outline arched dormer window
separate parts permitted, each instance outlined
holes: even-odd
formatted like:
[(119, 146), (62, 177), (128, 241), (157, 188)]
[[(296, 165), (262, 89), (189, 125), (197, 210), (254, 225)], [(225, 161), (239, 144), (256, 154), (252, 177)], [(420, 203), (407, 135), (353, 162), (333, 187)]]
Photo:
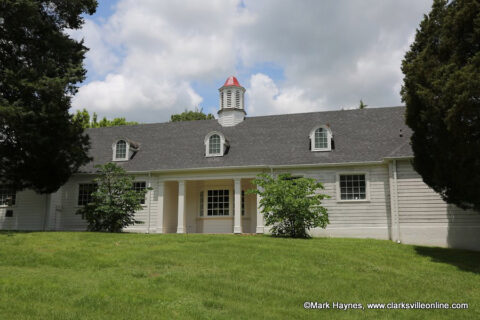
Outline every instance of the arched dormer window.
[(327, 126), (322, 125), (322, 126), (315, 127), (311, 132), (310, 134), (311, 148), (312, 151), (331, 151), (331, 147), (332, 133), (329, 127)]
[(121, 139), (114, 143), (113, 148), (113, 161), (124, 161), (128, 160), (129, 150), (129, 143), (124, 140), (125, 139)]
[(205, 153), (207, 157), (222, 156), (224, 155), (225, 145), (225, 139), (223, 135), (219, 132), (211, 132), (205, 137), (205, 141), (204, 141), (206, 149)]

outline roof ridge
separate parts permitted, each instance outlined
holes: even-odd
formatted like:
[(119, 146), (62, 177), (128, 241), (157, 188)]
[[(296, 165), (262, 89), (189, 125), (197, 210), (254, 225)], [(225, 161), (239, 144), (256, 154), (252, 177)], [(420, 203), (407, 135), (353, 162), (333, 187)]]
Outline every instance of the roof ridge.
[[(363, 112), (371, 110), (381, 110), (400, 108), (405, 108), (405, 106), (392, 106), (388, 107), (375, 107), (363, 109), (349, 109), (327, 110), (319, 111), (301, 112), (293, 113), (275, 114), (269, 115), (249, 116), (245, 117), (246, 121), (248, 119), (264, 118), (271, 117), (282, 117), (299, 115), (318, 114), (338, 112)], [(100, 129), (120, 127), (135, 127), (153, 125), (176, 125), (188, 123), (197, 123), (200, 121), (205, 122), (214, 121), (218, 121), (218, 119), (203, 119), (201, 120), (194, 120), (186, 121), (170, 122), (172, 121), (164, 122), (142, 123), (136, 124), (108, 127), (88, 128), (88, 130)]]

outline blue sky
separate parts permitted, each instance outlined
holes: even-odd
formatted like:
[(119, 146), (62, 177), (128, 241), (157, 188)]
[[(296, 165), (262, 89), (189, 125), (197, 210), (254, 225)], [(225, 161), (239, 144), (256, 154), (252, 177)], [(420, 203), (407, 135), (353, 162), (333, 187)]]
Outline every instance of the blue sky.
[(86, 16), (84, 28), (69, 32), (77, 39), (84, 39), (89, 50), (85, 63), (88, 73), (73, 101), (73, 110), (84, 108), (110, 118), (121, 117), (142, 122), (167, 122), (171, 114), (198, 107), (215, 114), (218, 109), (218, 89), (229, 75), (235, 75), (246, 89), (246, 109), (248, 116), (329, 110), (356, 107), (361, 99), (372, 107), (396, 106), (401, 104), (399, 92), (402, 81), (400, 66), (402, 58), (414, 38), (415, 31), (424, 14), (428, 13), (432, 0), (366, 0), (362, 1), (348, 0), (285, 0), (280, 3), (275, 0), (184, 0), (180, 1), (127, 0), (101, 1), (94, 16)]

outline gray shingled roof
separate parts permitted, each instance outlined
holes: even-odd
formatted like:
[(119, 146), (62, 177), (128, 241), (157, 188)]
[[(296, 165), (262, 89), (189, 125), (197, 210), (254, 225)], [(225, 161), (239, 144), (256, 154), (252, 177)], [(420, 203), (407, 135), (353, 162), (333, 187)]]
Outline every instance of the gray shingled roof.
[[(253, 166), (268, 166), (382, 161), (386, 157), (410, 157), (412, 153), (409, 143), (411, 132), (404, 122), (405, 107), (391, 107), (387, 108), (372, 108), (360, 110), (345, 110), (268, 116), (248, 117), (241, 123), (233, 127), (221, 127), (216, 120), (147, 124), (90, 129), (86, 131), (91, 139), (90, 155), (95, 159), (80, 170), (83, 172), (92, 172), (94, 165), (112, 161), (112, 144), (122, 137), (139, 144), (139, 150), (130, 161), (119, 163), (128, 171), (154, 171), (182, 169)], [(331, 152), (310, 152), (309, 135), (314, 126), (329, 124), (333, 134), (334, 148)], [(204, 138), (210, 131), (218, 131), (224, 134), (230, 145), (228, 152), (222, 157), (206, 158), (205, 153)]]

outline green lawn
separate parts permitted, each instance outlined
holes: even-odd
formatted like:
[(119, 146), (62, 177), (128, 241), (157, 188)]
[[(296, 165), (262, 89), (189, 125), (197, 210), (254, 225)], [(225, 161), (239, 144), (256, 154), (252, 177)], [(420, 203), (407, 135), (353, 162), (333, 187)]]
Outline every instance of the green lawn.
[[(0, 319), (152, 319), (156, 318), (235, 319), (379, 318), (394, 319), (480, 319), (480, 253), (447, 249), (399, 245), (389, 241), (319, 238), (308, 240), (279, 239), (266, 236), (206, 235), (166, 235), (71, 233), (0, 233)], [(465, 302), (469, 304), (469, 310), (304, 310), (304, 301), (355, 303), (377, 303), (400, 302)]]

